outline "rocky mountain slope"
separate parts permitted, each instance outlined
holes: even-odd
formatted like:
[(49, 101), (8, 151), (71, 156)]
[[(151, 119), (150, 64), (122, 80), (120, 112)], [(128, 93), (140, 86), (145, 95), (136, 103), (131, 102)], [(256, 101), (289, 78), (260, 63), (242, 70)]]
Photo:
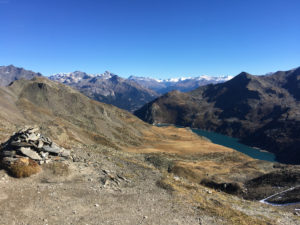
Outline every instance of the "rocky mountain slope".
[(185, 92), (193, 90), (199, 87), (199, 86), (203, 86), (209, 84), (223, 83), (233, 78), (232, 76), (228, 76), (214, 77), (208, 76), (202, 75), (204, 76), (194, 77), (190, 77), (186, 78), (184, 77), (180, 78), (160, 79), (147, 78), (143, 77), (130, 76), (128, 79), (134, 81), (142, 86), (152, 90), (160, 94), (164, 94), (173, 90), (177, 90), (183, 92)]
[(200, 86), (213, 83), (220, 83), (228, 80), (232, 78), (231, 76), (217, 77), (212, 77), (204, 76), (192, 78), (184, 78), (161, 80), (131, 76), (127, 79), (124, 79), (115, 74), (111, 73), (107, 71), (102, 74), (88, 74), (78, 71), (71, 73), (62, 73), (53, 75), (49, 77), (50, 79), (70, 86), (78, 90), (89, 97), (98, 101), (107, 103), (132, 112), (161, 95), (172, 90), (189, 91), (195, 89)]
[(60, 82), (70, 86), (78, 90), (82, 93), (91, 98), (95, 100), (116, 106), (120, 108), (125, 109), (129, 111), (133, 111), (139, 108), (143, 105), (159, 96), (158, 94), (151, 90), (141, 86), (135, 82), (131, 80), (124, 79), (116, 75), (106, 71), (104, 74), (93, 75), (89, 75), (83, 72), (77, 71), (72, 73), (66, 74), (59, 74), (48, 77), (52, 80)]
[(221, 84), (212, 85), (208, 85), (187, 93), (183, 93), (176, 91), (171, 92), (147, 104), (135, 112), (135, 115), (150, 123), (168, 123), (209, 130), (240, 138), (244, 142), (250, 145), (260, 147), (276, 154), (278, 160), (283, 162), (300, 164), (300, 138), (299, 134), (300, 130), (300, 68), (287, 71), (280, 71), (267, 76), (254, 76), (244, 72), (240, 74), (231, 80)]
[[(0, 140), (3, 144), (17, 131), (26, 125), (36, 125), (43, 135), (70, 152), (71, 159), (57, 162), (53, 156), (53, 163), (43, 164), (41, 172), (28, 178), (18, 179), (7, 176), (6, 172), (0, 169), (0, 224), (143, 224), (290, 224), (299, 224), (299, 218), (295, 213), (294, 208), (276, 208), (254, 201), (245, 200), (239, 197), (249, 194), (243, 187), (248, 181), (281, 170), (288, 170), (284, 166), (278, 169), (275, 164), (252, 159), (231, 149), (211, 143), (184, 128), (167, 127), (161, 128), (146, 124), (128, 112), (109, 105), (92, 100), (75, 90), (65, 85), (39, 77), (32, 80), (17, 80), (7, 87), (0, 87)], [(267, 194), (275, 193), (278, 189), (275, 183)], [(293, 181), (292, 183), (287, 182), (286, 186), (299, 184)], [(258, 190), (262, 198), (268, 196)], [(299, 175), (297, 168), (293, 168)], [(256, 196), (251, 191), (251, 196)]]
[(12, 65), (8, 65), (10, 66), (0, 66), (0, 86), (6, 86), (10, 84), (12, 82), (16, 80), (22, 79), (26, 79), (29, 80), (36, 76), (43, 76), (39, 73), (36, 73), (32, 71), (26, 70), (25, 69), (16, 67)]
[[(37, 77), (30, 81), (24, 80), (20, 80), (16, 81), (9, 86), (0, 89), (1, 98), (0, 102), (1, 108), (0, 117), (1, 125), (7, 127), (5, 124), (10, 124), (11, 128), (27, 123), (34, 124), (38, 124), (48, 130), (58, 128), (60, 135), (58, 138), (62, 140), (68, 137), (69, 139), (84, 143), (101, 143), (105, 145), (112, 145), (116, 147), (119, 143), (135, 143), (141, 138), (139, 129), (145, 127), (145, 124), (136, 119), (129, 113), (112, 106), (92, 100), (68, 86), (54, 82), (42, 77)], [(134, 118), (135, 122), (130, 123), (126, 120), (132, 121)]]

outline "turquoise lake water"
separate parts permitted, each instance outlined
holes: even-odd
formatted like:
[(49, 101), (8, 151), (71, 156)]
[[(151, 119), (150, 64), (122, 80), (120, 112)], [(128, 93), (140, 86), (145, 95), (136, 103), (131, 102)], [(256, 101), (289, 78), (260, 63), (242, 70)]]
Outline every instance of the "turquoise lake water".
[(213, 143), (225, 146), (234, 149), (251, 157), (257, 159), (273, 162), (275, 162), (275, 155), (271, 153), (267, 152), (261, 151), (260, 150), (240, 143), (238, 139), (223, 135), (213, 132), (206, 131), (198, 129), (192, 129), (193, 132), (201, 136), (203, 136), (211, 140)]
[[(257, 159), (273, 162), (275, 162), (275, 155), (271, 153), (263, 151), (260, 151), (260, 150), (243, 144), (239, 142), (239, 139), (230, 137), (228, 136), (213, 132), (211, 132), (199, 129), (191, 129), (193, 132), (201, 136), (203, 136), (209, 139), (214, 143), (217, 144), (234, 149), (251, 157)], [(167, 125), (161, 124), (157, 126), (169, 126)], [(180, 127), (182, 126), (178, 126), (176, 127)]]

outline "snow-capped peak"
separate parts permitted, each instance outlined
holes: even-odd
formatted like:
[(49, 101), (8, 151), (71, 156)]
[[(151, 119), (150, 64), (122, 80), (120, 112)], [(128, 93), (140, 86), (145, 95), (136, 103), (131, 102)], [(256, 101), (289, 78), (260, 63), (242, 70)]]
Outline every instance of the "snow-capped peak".
[(146, 81), (144, 82), (155, 81), (161, 83), (176, 83), (188, 80), (194, 81), (192, 80), (199, 81), (205, 81), (220, 82), (224, 82), (229, 80), (233, 78), (233, 76), (222, 76), (216, 77), (216, 76), (200, 75), (202, 76), (194, 77), (182, 77), (174, 78), (162, 79), (158, 79), (146, 77), (141, 77), (131, 76), (127, 79), (138, 81)]

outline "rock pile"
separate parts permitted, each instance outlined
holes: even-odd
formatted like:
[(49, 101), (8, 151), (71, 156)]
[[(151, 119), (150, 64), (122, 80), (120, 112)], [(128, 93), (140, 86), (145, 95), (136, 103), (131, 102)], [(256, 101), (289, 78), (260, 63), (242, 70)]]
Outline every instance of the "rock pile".
[(0, 154), (0, 159), (4, 165), (10, 165), (19, 160), (25, 158), (33, 160), (39, 163), (39, 164), (48, 163), (55, 157), (66, 158), (70, 157), (70, 151), (64, 149), (55, 144), (50, 138), (45, 137), (38, 132), (39, 129), (35, 127), (26, 127), (11, 136), (9, 140), (1, 145)]

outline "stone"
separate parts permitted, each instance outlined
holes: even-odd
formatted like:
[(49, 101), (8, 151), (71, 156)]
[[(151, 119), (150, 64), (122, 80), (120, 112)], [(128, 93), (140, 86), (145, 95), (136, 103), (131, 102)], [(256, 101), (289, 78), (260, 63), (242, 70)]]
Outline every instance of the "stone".
[(19, 149), (21, 153), (25, 155), (34, 160), (42, 160), (42, 159), (37, 152), (34, 151), (29, 148), (22, 147)]
[(42, 148), (44, 144), (43, 141), (39, 140), (38, 141), (37, 148), (40, 148), (38, 149)]
[(46, 164), (51, 162), (53, 160), (50, 159), (48, 159), (44, 161)]
[(39, 135), (34, 134), (36, 133), (30, 133), (32, 134), (27, 134), (27, 140), (32, 141), (37, 141), (39, 139)]
[(40, 152), (41, 157), (47, 159), (49, 155), (49, 152)]
[(1, 155), (5, 157), (12, 157), (16, 155), (16, 151), (1, 151), (0, 154)]
[(34, 133), (38, 131), (40, 129), (36, 127), (34, 128), (30, 128), (26, 130), (28, 133)]
[(178, 176), (174, 176), (174, 180), (177, 181), (181, 180), (180, 179)]
[(60, 148), (55, 146), (56, 147), (52, 147), (48, 145), (44, 145), (42, 148), (42, 150), (47, 152), (52, 153), (58, 154), (61, 153), (61, 149)]
[(40, 137), (40, 140), (44, 142), (44, 144), (51, 145), (52, 143), (51, 139), (43, 136), (42, 134)]
[(62, 148), (62, 153), (61, 151), (60, 156), (65, 157), (69, 157), (71, 154), (71, 152), (67, 150), (63, 149)]
[(13, 142), (10, 143), (11, 146), (16, 147), (31, 147), (32, 145), (32, 144), (24, 142), (11, 141)]

